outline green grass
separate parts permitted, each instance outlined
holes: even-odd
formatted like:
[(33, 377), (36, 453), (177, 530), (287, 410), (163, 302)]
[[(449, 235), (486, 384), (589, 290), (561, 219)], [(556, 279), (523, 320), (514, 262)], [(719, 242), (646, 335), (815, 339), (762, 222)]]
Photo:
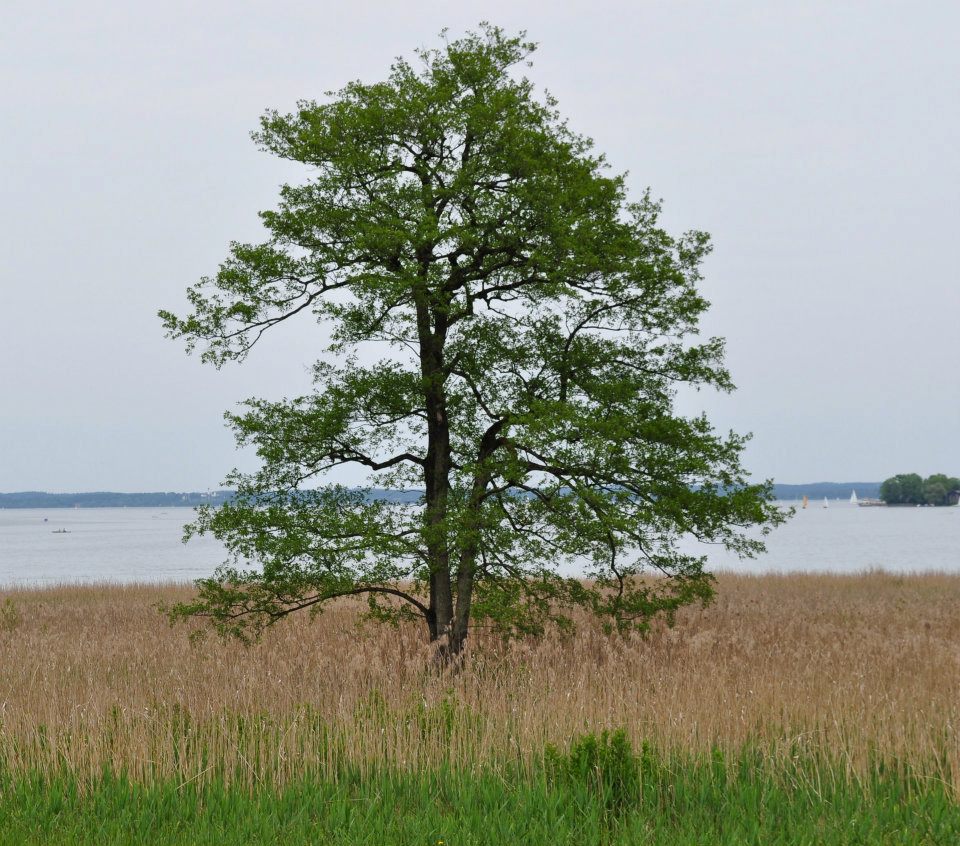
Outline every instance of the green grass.
[(421, 844), (454, 846), (512, 844), (628, 844), (800, 846), (807, 844), (960, 844), (960, 808), (941, 782), (917, 779), (901, 769), (877, 767), (868, 783), (847, 779), (840, 767), (807, 760), (775, 765), (758, 753), (745, 751), (737, 760), (662, 758), (646, 747), (635, 754), (621, 734), (582, 738), (565, 752), (547, 751), (543, 766), (532, 773), (510, 768), (455, 771), (441, 768), (428, 772), (383, 771), (361, 776), (346, 770), (328, 782), (307, 781), (277, 789), (263, 788), (252, 793), (214, 781), (203, 785), (169, 783), (137, 784), (107, 773), (83, 794), (74, 779), (0, 778), (0, 844), (74, 845), (257, 844)]

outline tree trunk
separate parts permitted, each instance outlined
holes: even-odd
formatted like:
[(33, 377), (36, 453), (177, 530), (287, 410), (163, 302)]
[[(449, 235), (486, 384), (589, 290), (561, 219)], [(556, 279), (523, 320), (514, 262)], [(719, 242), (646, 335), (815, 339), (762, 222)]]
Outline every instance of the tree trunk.
[(445, 323), (439, 316), (432, 322), (429, 300), (426, 290), (418, 287), (415, 291), (421, 372), (423, 381), (428, 441), (424, 464), (426, 544), (429, 573), (430, 599), (429, 604), (430, 616), (429, 623), (431, 640), (436, 641), (449, 636), (453, 618), (453, 602), (446, 522), (449, 487), (450, 457), (449, 423), (447, 417), (443, 365), (443, 351), (446, 329)]
[(452, 657), (460, 655), (465, 645), (468, 633), (473, 584), (473, 572), (462, 571), (458, 574), (457, 587), (457, 598), (456, 609), (449, 638), (449, 651)]
[(446, 529), (447, 498), (449, 485), (449, 434), (441, 411), (436, 417), (443, 418), (443, 422), (428, 426), (430, 443), (427, 450), (425, 474), (426, 490), (426, 533), (425, 544), (427, 548), (430, 588), (431, 640), (441, 639), (450, 632), (453, 615), (453, 602)]
[(468, 635), (473, 592), (476, 575), (476, 564), (480, 541), (479, 533), (482, 527), (481, 509), (491, 474), (485, 463), (503, 442), (501, 435), (508, 422), (505, 417), (491, 424), (481, 438), (477, 456), (477, 468), (472, 482), (470, 498), (464, 516), (464, 533), (465, 541), (461, 550), (457, 576), (456, 606), (449, 639), (449, 653), (454, 656), (461, 655)]

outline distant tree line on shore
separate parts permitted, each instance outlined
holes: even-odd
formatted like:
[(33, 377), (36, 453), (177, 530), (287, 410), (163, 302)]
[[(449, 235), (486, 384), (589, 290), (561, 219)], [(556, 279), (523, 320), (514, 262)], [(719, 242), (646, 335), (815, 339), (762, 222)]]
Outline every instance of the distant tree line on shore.
[(125, 507), (195, 507), (202, 504), (221, 503), (232, 497), (233, 491), (195, 492), (145, 492), (129, 493), (113, 492), (53, 493), (37, 491), (20, 492), (0, 494), (0, 508), (102, 508)]
[(960, 496), (960, 479), (942, 474), (934, 474), (924, 479), (917, 473), (895, 475), (885, 480), (880, 487), (880, 498), (889, 505), (920, 505), (939, 506), (956, 505)]
[(848, 499), (852, 492), (856, 492), (859, 498), (879, 498), (880, 482), (858, 482), (820, 482), (801, 484), (789, 484), (775, 483), (773, 487), (775, 499), (786, 501), (797, 500), (805, 496), (815, 500), (824, 497), (831, 499)]
[[(235, 496), (234, 490), (219, 490), (211, 492), (142, 492), (134, 493), (112, 492), (56, 493), (37, 491), (0, 493), (0, 509), (30, 508), (37, 509), (47, 508), (196, 507), (203, 504), (224, 504)], [(880, 482), (819, 482), (804, 484), (775, 484), (772, 491), (777, 500), (794, 500), (806, 495), (814, 499), (822, 497), (847, 499), (853, 490), (862, 498), (878, 498), (880, 494)], [(374, 488), (368, 491), (368, 499), (392, 502), (419, 502), (423, 496), (423, 490), (393, 490)]]
[[(211, 492), (149, 492), (131, 493), (111, 492), (55, 493), (32, 491), (9, 493), (0, 493), (0, 509), (28, 508), (32, 509), (55, 508), (64, 508), (179, 507), (196, 507), (200, 505), (220, 505), (233, 499), (235, 490), (219, 490)], [(416, 502), (423, 496), (423, 491), (395, 491), (372, 488), (368, 493), (369, 499), (396, 502)]]

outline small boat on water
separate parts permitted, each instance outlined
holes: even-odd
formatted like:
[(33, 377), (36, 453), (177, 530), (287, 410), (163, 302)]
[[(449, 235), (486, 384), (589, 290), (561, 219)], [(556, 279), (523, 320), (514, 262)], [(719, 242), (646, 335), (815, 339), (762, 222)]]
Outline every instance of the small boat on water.
[(855, 489), (851, 494), (850, 499), (849, 501), (851, 505), (857, 505), (858, 503), (858, 499)]
[(825, 495), (823, 502), (823, 508), (829, 508), (829, 505), (827, 497)]
[(804, 494), (802, 504), (802, 508), (805, 509), (808, 507), (808, 496)]
[(53, 530), (52, 533), (57, 534), (63, 534), (70, 533), (68, 530), (64, 529), (60, 528), (62, 529)]

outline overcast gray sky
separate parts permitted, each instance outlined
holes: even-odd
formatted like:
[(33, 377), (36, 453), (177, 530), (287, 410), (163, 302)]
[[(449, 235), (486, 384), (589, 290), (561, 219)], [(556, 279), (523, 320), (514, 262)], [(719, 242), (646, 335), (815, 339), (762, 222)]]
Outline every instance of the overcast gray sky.
[(85, 3), (5, 0), (0, 16), (0, 95), (2, 99), (0, 248), (0, 490), (177, 490), (214, 488), (232, 465), (253, 468), (252, 457), (237, 454), (221, 413), (245, 397), (294, 395), (310, 385), (306, 368), (324, 346), (315, 324), (274, 333), (245, 364), (214, 371), (163, 337), (156, 309), (184, 310), (184, 289), (223, 259), (229, 241), (259, 238), (258, 210), (273, 206), (278, 184), (299, 174), (256, 150), (247, 135), (265, 108), (288, 109), (352, 79), (381, 80), (393, 57), (436, 42), (444, 25), (455, 35), (485, 19), (540, 42), (530, 77), (555, 94), (574, 128), (592, 137), (638, 194), (646, 186), (665, 201), (665, 223), (670, 230), (705, 229), (715, 238), (704, 288), (713, 305), (704, 330), (728, 339), (728, 361), (740, 390), (730, 397), (699, 396), (682, 407), (704, 406), (718, 427), (755, 433), (746, 461), (753, 474), (784, 482), (879, 479), (896, 472), (960, 472), (957, 443), (960, 418), (960, 300), (956, 252), (960, 215), (960, 6), (954, 2), (556, 2), (251, 2), (216, 0), (150, 3), (89, 0)]

